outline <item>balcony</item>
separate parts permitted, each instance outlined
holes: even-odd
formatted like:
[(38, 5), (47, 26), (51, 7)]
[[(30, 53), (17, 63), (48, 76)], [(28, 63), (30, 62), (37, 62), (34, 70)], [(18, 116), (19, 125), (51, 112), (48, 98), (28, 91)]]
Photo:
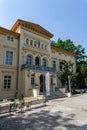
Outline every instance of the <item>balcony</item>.
[(47, 72), (54, 72), (55, 74), (56, 68), (48, 67), (41, 66), (37, 66), (33, 65), (23, 64), (22, 66), (21, 64), (21, 69), (25, 69), (25, 68), (36, 71)]

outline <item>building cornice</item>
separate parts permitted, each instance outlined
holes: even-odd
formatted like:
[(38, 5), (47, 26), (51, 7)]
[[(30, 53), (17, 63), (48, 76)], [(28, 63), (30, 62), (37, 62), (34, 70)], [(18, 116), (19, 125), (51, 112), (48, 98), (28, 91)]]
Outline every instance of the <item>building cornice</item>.
[(29, 22), (22, 20), (18, 19), (11, 29), (11, 31), (17, 32), (15, 31), (17, 30), (19, 26), (27, 28), (31, 30), (32, 31), (34, 32), (32, 33), (36, 33), (40, 35), (41, 34), (47, 37), (48, 37), (48, 39), (52, 38), (53, 36), (53, 34), (52, 34), (42, 27), (40, 25)]
[(7, 29), (6, 28), (0, 27), (0, 34), (4, 34), (5, 35), (9, 34), (15, 36), (17, 39), (20, 35), (20, 34)]
[(51, 49), (56, 51), (59, 52), (64, 53), (62, 54), (67, 54), (67, 55), (75, 57), (75, 54), (74, 54), (70, 52), (57, 47), (51, 46)]

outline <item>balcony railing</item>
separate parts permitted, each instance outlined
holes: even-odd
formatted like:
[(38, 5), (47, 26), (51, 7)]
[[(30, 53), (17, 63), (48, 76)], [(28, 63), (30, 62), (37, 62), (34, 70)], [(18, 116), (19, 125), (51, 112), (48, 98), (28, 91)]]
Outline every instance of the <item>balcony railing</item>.
[(23, 64), (22, 66), (21, 64), (21, 69), (27, 68), (31, 70), (38, 71), (53, 72), (57, 71), (56, 70), (56, 68), (48, 67), (41, 66), (37, 66), (33, 65)]

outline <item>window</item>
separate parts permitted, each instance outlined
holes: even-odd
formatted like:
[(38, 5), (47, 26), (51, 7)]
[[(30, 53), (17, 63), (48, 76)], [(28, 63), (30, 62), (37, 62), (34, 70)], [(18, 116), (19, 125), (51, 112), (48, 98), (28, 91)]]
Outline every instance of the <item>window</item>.
[(38, 48), (40, 48), (40, 41), (38, 41)]
[(32, 56), (28, 55), (27, 54), (26, 60), (26, 64), (31, 65), (32, 63)]
[(31, 85), (34, 85), (35, 83), (35, 74), (32, 74), (31, 77)]
[(13, 37), (9, 36), (7, 36), (7, 40), (9, 41), (13, 41)]
[(55, 51), (53, 49), (52, 52), (53, 53), (55, 54)]
[(27, 38), (25, 42), (27, 46), (29, 43), (29, 39)]
[(33, 45), (33, 40), (30, 40), (30, 45)]
[(47, 50), (47, 46), (45, 44), (45, 50)]
[(12, 65), (13, 61), (13, 52), (9, 51), (6, 51), (6, 57), (5, 64)]
[(13, 41), (13, 37), (11, 37), (10, 40)]
[(60, 71), (64, 70), (63, 69), (63, 66), (60, 62)]
[(43, 62), (43, 67), (46, 67), (47, 65), (47, 61), (44, 57)]
[(40, 66), (40, 61), (39, 57), (35, 57), (35, 64), (36, 66)]
[(60, 52), (59, 55), (62, 55)]
[(5, 77), (4, 75), (4, 88), (11, 88), (11, 76), (10, 75), (6, 75)]
[(35, 48), (37, 43), (35, 40), (34, 43)]
[(43, 43), (41, 46), (42, 50), (43, 48)]
[(53, 68), (56, 69), (56, 61), (53, 61)]
[(10, 36), (9, 37), (8, 35), (7, 40), (10, 40)]

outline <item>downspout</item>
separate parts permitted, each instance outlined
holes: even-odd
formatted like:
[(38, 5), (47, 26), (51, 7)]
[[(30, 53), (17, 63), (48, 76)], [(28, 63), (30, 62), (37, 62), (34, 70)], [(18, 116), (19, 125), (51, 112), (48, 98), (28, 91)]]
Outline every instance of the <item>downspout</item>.
[(18, 60), (17, 65), (17, 83), (16, 90), (15, 97), (18, 98), (19, 92), (19, 79), (20, 75), (19, 77), (20, 73), (19, 75), (20, 71), (20, 35), (18, 38), (18, 55), (17, 62)]

